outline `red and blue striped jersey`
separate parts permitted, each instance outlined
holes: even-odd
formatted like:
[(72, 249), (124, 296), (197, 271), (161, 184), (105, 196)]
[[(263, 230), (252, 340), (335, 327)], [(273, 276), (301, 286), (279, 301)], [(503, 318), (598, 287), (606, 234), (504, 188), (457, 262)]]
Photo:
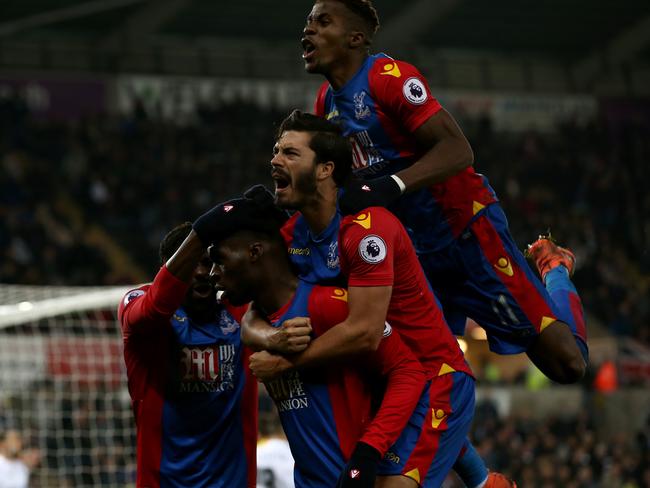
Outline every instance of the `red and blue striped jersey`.
[(471, 371), (454, 336), (450, 331), (442, 313), (441, 309), (430, 288), (408, 235), (400, 221), (388, 210), (378, 207), (372, 207), (359, 214), (342, 217), (337, 214), (325, 230), (316, 237), (309, 230), (303, 216), (298, 211), (284, 225), (281, 233), (288, 247), (290, 260), (298, 271), (299, 276), (313, 282), (320, 282), (337, 279), (345, 279), (348, 286), (393, 286), (392, 293), (386, 319), (426, 369), (429, 378), (455, 371), (462, 371), (472, 375)]
[(119, 306), (118, 315), (122, 328), (129, 389), (137, 427), (137, 487), (181, 487), (194, 486), (227, 487), (254, 487), (256, 474), (255, 455), (257, 432), (257, 383), (248, 369), (248, 353), (241, 344), (239, 320), (245, 310), (221, 305), (212, 321), (198, 324), (180, 307), (189, 286), (175, 277), (163, 266), (152, 283), (128, 292)]
[[(266, 383), (266, 388), (276, 404), (295, 462), (294, 476), (296, 487), (331, 488), (335, 485), (356, 443), (360, 440), (374, 447), (383, 455), (400, 435), (420, 398), (426, 381), (422, 367), (397, 335), (387, 325), (379, 348), (375, 353), (327, 367), (289, 371), (278, 378)], [(348, 317), (347, 292), (344, 288), (318, 286), (301, 281), (292, 300), (269, 318), (278, 327), (284, 320), (299, 316), (310, 316), (314, 335), (318, 336)], [(375, 413), (373, 406), (375, 400), (382, 400), (379, 408)], [(383, 393), (383, 399), (376, 397), (377, 392)]]
[[(442, 108), (432, 95), (426, 80), (414, 66), (381, 53), (369, 56), (355, 75), (340, 90), (333, 90), (327, 81), (320, 87), (315, 104), (315, 113), (343, 125), (345, 135), (350, 137), (353, 146), (354, 162), (360, 176), (371, 178), (384, 174), (392, 174), (412, 164), (423, 152), (412, 133)], [(497, 199), (486, 178), (470, 167), (439, 184), (403, 195), (391, 209), (407, 228), (417, 250), (423, 252), (440, 249), (458, 237), (467, 224), (479, 210)]]

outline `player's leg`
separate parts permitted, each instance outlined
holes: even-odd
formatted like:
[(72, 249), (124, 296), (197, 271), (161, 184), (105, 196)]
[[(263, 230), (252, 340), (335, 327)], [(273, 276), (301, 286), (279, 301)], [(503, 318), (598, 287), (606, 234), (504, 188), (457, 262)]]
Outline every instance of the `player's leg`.
[[(445, 252), (425, 255), (435, 266), (435, 273), (438, 280), (445, 283), (438, 291), (432, 288), (434, 294), (444, 313), (445, 319), (449, 327), (455, 335), (464, 335), (466, 319), (464, 311), (454, 306), (450, 300), (441, 300), (437, 298), (441, 292), (447, 295), (454, 295), (462, 291), (462, 285), (466, 282), (465, 274), (456, 272), (449, 273), (445, 271), (454, 267), (454, 263)], [(467, 437), (464, 444), (454, 465), (453, 469), (464, 484), (470, 488), (482, 488), (493, 474), (489, 473), (487, 466)], [(425, 272), (432, 267), (423, 265)]]
[[(529, 356), (536, 364), (545, 362), (545, 351), (550, 349), (555, 350), (564, 355), (563, 362), (574, 361), (574, 376), (582, 376), (582, 370), (588, 359), (584, 313), (580, 298), (570, 278), (573, 274), (575, 263), (575, 257), (571, 251), (557, 245), (550, 236), (540, 236), (533, 244), (529, 245), (525, 255), (533, 261), (551, 298), (557, 307), (561, 322), (554, 324), (544, 329), (528, 351)], [(573, 351), (562, 345), (571, 343), (571, 339), (567, 333), (565, 325), (568, 325), (569, 330), (580, 350), (584, 362), (574, 356)], [(547, 368), (558, 367), (553, 364), (549, 364)]]
[(470, 488), (479, 488), (483, 487), (488, 477), (488, 470), (484, 462), (468, 438), (466, 438), (458, 458), (454, 464), (453, 469), (466, 486)]
[(399, 439), (390, 449), (380, 464), (378, 474), (384, 477), (381, 481), (383, 487), (400, 487), (419, 486), (427, 488), (439, 488), (457, 458), (464, 443), (472, 421), (474, 406), (474, 380), (467, 374), (455, 372), (434, 378), (426, 392), (427, 398), (424, 410), (416, 408), (416, 415), (412, 417)]
[[(442, 485), (449, 472), (455, 464), (466, 441), (474, 414), (474, 380), (468, 375), (456, 372), (433, 379), (432, 387), (432, 407), (418, 444), (406, 464), (404, 471), (406, 476), (414, 472), (414, 468), (419, 467), (420, 484), (425, 488), (438, 488)], [(438, 384), (437, 392), (434, 387), (437, 380)]]
[(564, 316), (542, 283), (534, 273), (508, 231), (506, 219), (497, 203), (485, 208), (479, 216), (459, 238), (449, 251), (455, 262), (454, 270), (465, 280), (460, 287), (455, 287), (453, 294), (446, 294), (440, 298), (451, 302), (451, 306), (443, 301), (445, 312), (448, 308), (464, 311), (466, 316), (474, 319), (486, 330), (491, 350), (501, 354), (511, 354), (530, 351), (531, 359), (541, 371), (554, 381), (565, 383), (575, 382), (583, 375), (585, 366), (581, 349), (582, 341), (574, 337), (569, 326), (562, 321)]

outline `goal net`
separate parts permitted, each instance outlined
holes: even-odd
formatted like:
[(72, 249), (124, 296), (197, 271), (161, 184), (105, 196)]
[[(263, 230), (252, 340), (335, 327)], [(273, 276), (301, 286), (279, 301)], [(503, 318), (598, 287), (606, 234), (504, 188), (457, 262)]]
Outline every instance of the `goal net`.
[(0, 432), (15, 431), (22, 437), (24, 448), (36, 449), (40, 462), (31, 470), (30, 487), (118, 487), (133, 486), (135, 478), (135, 428), (126, 384), (120, 331), (116, 315), (117, 306), (127, 287), (48, 287), (0, 285)]

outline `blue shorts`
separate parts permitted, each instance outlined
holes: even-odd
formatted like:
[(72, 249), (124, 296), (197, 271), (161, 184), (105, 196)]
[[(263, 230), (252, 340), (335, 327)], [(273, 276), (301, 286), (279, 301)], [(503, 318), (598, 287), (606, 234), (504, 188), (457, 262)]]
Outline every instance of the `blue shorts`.
[[(378, 476), (402, 475), (412, 478), (425, 488), (439, 488), (459, 456), (472, 422), (474, 410), (474, 379), (466, 373), (455, 372), (433, 378), (407, 426), (397, 441), (387, 452), (378, 469)], [(426, 408), (422, 408), (423, 401)]]
[(513, 354), (525, 352), (544, 327), (557, 320), (560, 313), (540, 280), (532, 270), (509, 232), (507, 220), (499, 204), (494, 203), (484, 208), (452, 244), (439, 251), (418, 255), (425, 274), (442, 306), (445, 317), (454, 335), (464, 335), (466, 318), (471, 318), (485, 329), (491, 350), (501, 354)]

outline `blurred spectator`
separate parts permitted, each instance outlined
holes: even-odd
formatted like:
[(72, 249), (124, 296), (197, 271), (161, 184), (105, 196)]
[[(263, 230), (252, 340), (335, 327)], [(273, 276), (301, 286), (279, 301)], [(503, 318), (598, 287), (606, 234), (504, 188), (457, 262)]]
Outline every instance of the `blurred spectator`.
[(40, 463), (40, 452), (35, 449), (30, 449), (24, 448), (21, 435), (18, 431), (11, 429), (5, 432), (0, 439), (0, 488), (27, 488), (29, 484), (30, 471)]
[(294, 460), (287, 440), (280, 423), (279, 417), (274, 406), (273, 411), (260, 411), (259, 422), (259, 436), (257, 447), (257, 488), (294, 488)]

